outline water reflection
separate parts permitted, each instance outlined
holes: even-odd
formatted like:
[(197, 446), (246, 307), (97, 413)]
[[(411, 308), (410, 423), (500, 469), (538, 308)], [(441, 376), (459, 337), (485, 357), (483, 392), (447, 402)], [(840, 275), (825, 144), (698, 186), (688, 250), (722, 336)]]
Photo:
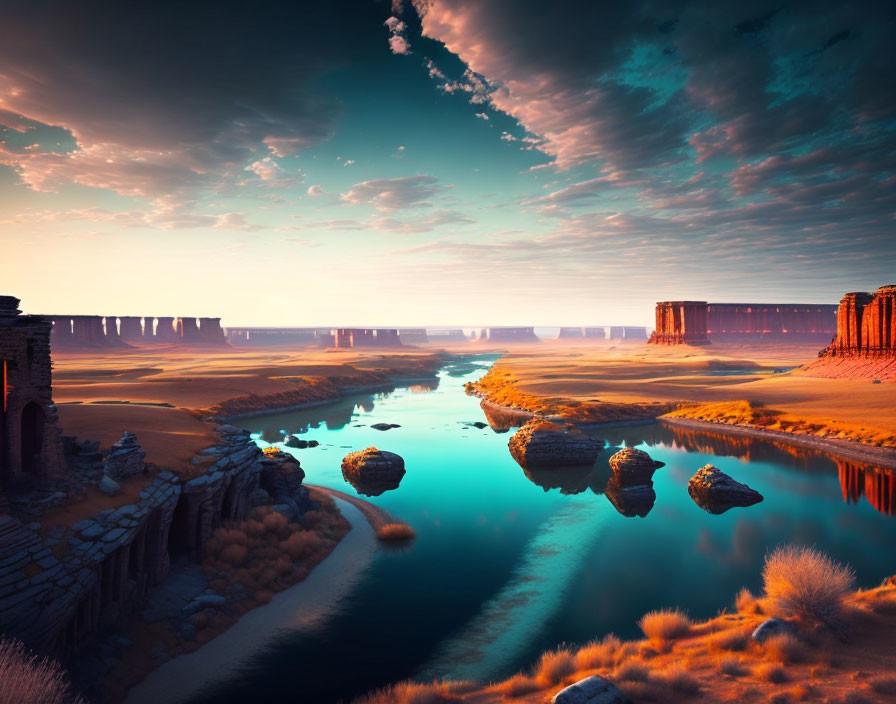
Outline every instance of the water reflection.
[(611, 473), (607, 459), (609, 454), (604, 451), (593, 465), (565, 466), (554, 468), (523, 468), (525, 476), (534, 484), (542, 488), (545, 492), (558, 488), (561, 494), (570, 495), (580, 494), (588, 490), (597, 495), (603, 494)]
[(370, 480), (359, 477), (351, 473), (347, 473), (343, 470), (343, 478), (354, 487), (358, 494), (371, 497), (379, 496), (384, 493), (398, 488), (401, 481), (401, 477), (389, 480), (381, 479)]
[(620, 514), (627, 517), (645, 517), (652, 509), (656, 500), (656, 493), (652, 483), (626, 486), (614, 475), (606, 485), (605, 492), (607, 498)]
[(480, 406), (490, 427), (497, 433), (503, 433), (507, 432), (511, 429), (520, 427), (526, 423), (532, 417), (530, 413), (524, 411), (520, 411), (495, 405), (485, 400), (480, 403)]
[(896, 470), (877, 467), (872, 465), (842, 460), (837, 460), (838, 474), (844, 499), (848, 504), (855, 504), (863, 497), (879, 512), (889, 516), (896, 515)]

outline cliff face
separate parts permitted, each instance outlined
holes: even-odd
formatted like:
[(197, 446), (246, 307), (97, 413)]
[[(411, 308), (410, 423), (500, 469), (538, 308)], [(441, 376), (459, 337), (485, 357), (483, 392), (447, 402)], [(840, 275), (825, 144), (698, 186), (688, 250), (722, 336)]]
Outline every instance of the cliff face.
[(671, 345), (675, 344), (706, 345), (710, 343), (707, 334), (707, 301), (667, 301), (656, 303), (656, 317), (655, 330), (648, 343)]
[(138, 501), (99, 513), (68, 528), (60, 526), (42, 535), (38, 524), (25, 523), (10, 515), (0, 516), (0, 631), (15, 636), (39, 652), (65, 659), (90, 640), (95, 633), (128, 617), (152, 588), (167, 576), (172, 558), (182, 555), (201, 560), (205, 544), (223, 520), (244, 520), (251, 509), (253, 492), (258, 488), (260, 475), (271, 468), (247, 433), (229, 425), (219, 428), (220, 442), (201, 453), (215, 459), (203, 474), (186, 482), (171, 471), (162, 471), (140, 492)]
[(874, 294), (862, 292), (847, 293), (840, 302), (837, 317), (837, 330), (835, 340), (819, 354), (823, 357), (896, 357), (896, 284), (880, 287)]

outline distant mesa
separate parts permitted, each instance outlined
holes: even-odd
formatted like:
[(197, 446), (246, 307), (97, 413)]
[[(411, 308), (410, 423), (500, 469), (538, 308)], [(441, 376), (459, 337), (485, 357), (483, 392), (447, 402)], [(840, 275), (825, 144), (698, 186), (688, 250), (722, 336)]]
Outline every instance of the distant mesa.
[(630, 340), (643, 341), (648, 339), (647, 328), (642, 326), (596, 326), (592, 327), (561, 327), (557, 336), (557, 340), (584, 340), (588, 341), (601, 340)]
[(534, 327), (491, 327), (486, 330), (483, 330), (480, 336), (481, 341), (488, 341), (494, 343), (509, 343), (513, 344), (524, 343), (535, 343), (540, 342), (534, 331)]
[(586, 435), (580, 431), (540, 419), (532, 419), (513, 435), (508, 444), (511, 454), (522, 468), (542, 468), (593, 464), (604, 446), (604, 442)]
[(695, 503), (706, 511), (713, 514), (721, 514), (735, 507), (747, 507), (763, 501), (763, 495), (746, 485), (738, 482), (711, 464), (708, 464), (698, 470), (688, 483), (688, 491)]
[(377, 496), (388, 490), (397, 488), (406, 472), (403, 458), (395, 453), (379, 450), (372, 446), (360, 451), (347, 454), (342, 462), (342, 469), (343, 477), (361, 494), (372, 496)]
[(134, 346), (161, 344), (171, 344), (187, 346), (227, 346), (227, 341), (219, 318), (114, 316), (86, 315), (48, 315), (44, 317), (52, 322), (51, 345), (55, 349), (108, 348), (128, 349)]
[(650, 344), (673, 345), (705, 345), (715, 342), (752, 342), (758, 341), (781, 342), (820, 342), (829, 340), (836, 330), (836, 305), (830, 304), (720, 303), (709, 303), (705, 301), (663, 301), (656, 304), (656, 328), (649, 340)]
[(830, 345), (819, 352), (819, 361), (798, 371), (814, 376), (852, 378), (868, 378), (887, 381), (896, 379), (896, 284), (881, 287), (872, 293), (862, 292), (846, 293), (839, 304), (837, 315), (836, 335)]

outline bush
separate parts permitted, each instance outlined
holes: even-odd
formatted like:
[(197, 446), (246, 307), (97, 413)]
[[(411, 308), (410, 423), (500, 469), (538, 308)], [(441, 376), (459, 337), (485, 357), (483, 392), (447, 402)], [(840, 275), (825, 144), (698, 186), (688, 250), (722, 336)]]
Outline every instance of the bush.
[(845, 596), (852, 591), (855, 579), (852, 569), (834, 561), (826, 555), (812, 548), (790, 545), (776, 548), (766, 559), (762, 573), (764, 585), (772, 615), (835, 626), (839, 621)]
[(749, 642), (749, 633), (736, 628), (719, 632), (711, 635), (708, 640), (709, 648), (714, 650), (733, 651), (743, 651), (747, 646)]
[(663, 672), (660, 679), (666, 686), (673, 690), (682, 694), (695, 695), (700, 691), (699, 683), (696, 678), (679, 666), (674, 666)]
[(760, 665), (756, 670), (756, 675), (762, 680), (779, 684), (785, 682), (789, 679), (784, 668), (777, 664), (770, 664)]
[(687, 615), (677, 609), (662, 609), (646, 613), (638, 623), (639, 627), (654, 644), (661, 647), (671, 640), (678, 638), (688, 633), (691, 624)]
[(775, 636), (769, 637), (762, 645), (764, 651), (768, 657), (782, 663), (793, 663), (798, 662), (804, 658), (805, 654), (805, 649), (800, 640), (791, 634), (784, 633)]
[(644, 666), (635, 662), (627, 662), (618, 667), (613, 678), (620, 681), (643, 682), (649, 681), (649, 670)]
[(720, 671), (724, 674), (735, 678), (743, 676), (746, 672), (740, 659), (736, 657), (728, 657), (720, 661), (719, 666)]
[(323, 547), (324, 542), (316, 533), (309, 531), (302, 531), (291, 534), (281, 545), (293, 561), (297, 561), (305, 559), (313, 555)]
[(735, 600), (735, 605), (738, 612), (743, 613), (761, 613), (761, 607), (756, 598), (748, 588), (742, 588), (738, 593)]
[(355, 704), (453, 704), (463, 701), (451, 693), (449, 686), (441, 683), (425, 684), (419, 684), (411, 682), (403, 682), (380, 690), (355, 701)]
[(62, 669), (56, 662), (48, 659), (41, 659), (29, 652), (21, 642), (4, 638), (0, 643), (0, 704), (85, 704), (84, 700), (71, 693), (70, 686)]
[(611, 633), (599, 641), (592, 641), (581, 648), (576, 654), (576, 664), (579, 669), (585, 670), (608, 667), (615, 664), (621, 644), (620, 639)]
[(390, 523), (379, 528), (377, 532), (377, 537), (383, 541), (400, 541), (411, 540), (416, 537), (416, 533), (410, 525), (402, 523)]
[(505, 698), (515, 698), (527, 695), (540, 689), (539, 685), (533, 678), (523, 674), (518, 674), (499, 684), (499, 691), (502, 692)]
[(574, 673), (576, 669), (576, 661), (570, 651), (563, 649), (559, 649), (554, 651), (549, 651), (543, 654), (536, 668), (536, 679), (544, 685), (554, 685), (559, 683)]

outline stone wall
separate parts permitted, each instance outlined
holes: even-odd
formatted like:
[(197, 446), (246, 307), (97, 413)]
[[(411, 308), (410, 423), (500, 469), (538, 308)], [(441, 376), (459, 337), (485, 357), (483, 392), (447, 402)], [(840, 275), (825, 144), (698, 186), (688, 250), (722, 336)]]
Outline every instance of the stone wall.
[(50, 356), (50, 340), (51, 322), (41, 317), (21, 315), (18, 309), (18, 299), (3, 295), (0, 299), (0, 495), (16, 489), (26, 490), (45, 487), (63, 475), (64, 467), (61, 438), (57, 420), (57, 411), (52, 399), (52, 372)]
[(215, 459), (202, 475), (186, 480), (169, 471), (163, 471), (139, 494), (139, 501), (101, 512), (68, 528), (58, 527), (42, 535), (39, 523), (25, 523), (10, 515), (0, 516), (0, 631), (20, 639), (36, 651), (66, 660), (101, 630), (121, 623), (139, 606), (149, 590), (167, 576), (173, 558), (201, 560), (205, 544), (222, 521), (246, 519), (262, 472), (280, 468), (265, 458), (246, 432), (228, 425), (218, 428), (221, 441), (201, 454)]
[(838, 306), (836, 335), (832, 343), (819, 356), (840, 357), (896, 357), (896, 285), (888, 285), (880, 288), (873, 293), (855, 292), (845, 294)]

